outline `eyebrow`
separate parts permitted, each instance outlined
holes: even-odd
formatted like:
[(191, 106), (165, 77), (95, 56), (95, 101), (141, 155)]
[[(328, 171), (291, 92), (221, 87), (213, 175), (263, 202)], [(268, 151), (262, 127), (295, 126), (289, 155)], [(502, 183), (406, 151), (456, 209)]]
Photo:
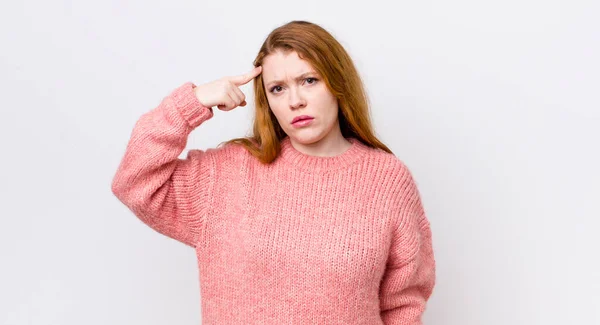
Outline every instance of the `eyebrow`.
[[(308, 71), (293, 79), (296, 81), (299, 81), (303, 79), (307, 76), (313, 74), (318, 74), (314, 71)], [(267, 83), (267, 88), (271, 85), (281, 83), (284, 81), (278, 80), (274, 80)]]

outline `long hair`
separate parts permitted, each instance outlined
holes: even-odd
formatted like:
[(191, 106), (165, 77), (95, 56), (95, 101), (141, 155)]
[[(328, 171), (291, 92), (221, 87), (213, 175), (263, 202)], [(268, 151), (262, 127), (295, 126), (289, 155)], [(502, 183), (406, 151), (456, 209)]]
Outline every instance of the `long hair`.
[[(351, 58), (343, 47), (328, 31), (316, 24), (310, 22), (295, 20), (287, 23), (273, 30), (267, 37), (260, 49), (253, 63), (255, 67), (262, 65), (264, 58), (277, 51), (289, 52), (295, 51), (301, 59), (307, 60), (320, 75), (331, 93), (337, 98), (339, 110), (338, 117), (342, 134), (345, 138), (352, 137), (356, 138), (364, 144), (373, 148), (379, 148), (389, 153), (393, 152), (375, 136), (370, 117), (368, 97), (364, 88), (363, 83)], [(232, 139), (224, 143), (236, 143), (242, 145), (254, 156), (264, 163), (271, 163), (281, 151), (280, 142), (286, 135), (269, 106), (261, 72), (254, 80), (255, 108), (255, 118), (253, 126), (253, 134), (247, 137)]]

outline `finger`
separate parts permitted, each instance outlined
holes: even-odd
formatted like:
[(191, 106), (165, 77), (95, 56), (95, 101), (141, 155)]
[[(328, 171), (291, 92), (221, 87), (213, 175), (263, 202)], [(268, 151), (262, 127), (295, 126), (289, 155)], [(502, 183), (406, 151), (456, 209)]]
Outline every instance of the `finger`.
[(230, 99), (227, 104), (227, 109), (230, 110), (231, 110), (238, 106), (238, 101), (232, 93), (229, 93), (229, 99)]
[(243, 92), (237, 87), (234, 87), (234, 92), (236, 93), (237, 97), (239, 100), (240, 106), (244, 106), (246, 105), (245, 96)]
[(243, 100), (243, 97), (237, 92), (236, 91), (237, 87), (236, 86), (232, 86), (232, 87), (228, 94), (232, 100), (234, 100), (236, 107), (240, 105), (240, 104)]
[(228, 111), (232, 109), (236, 106), (235, 102), (228, 94), (227, 98), (224, 100), (222, 104), (218, 105), (218, 108), (222, 110)]
[(239, 76), (231, 77), (230, 80), (235, 84), (238, 86), (246, 84), (257, 76), (262, 72), (262, 66), (258, 66), (253, 69), (249, 72), (245, 74)]

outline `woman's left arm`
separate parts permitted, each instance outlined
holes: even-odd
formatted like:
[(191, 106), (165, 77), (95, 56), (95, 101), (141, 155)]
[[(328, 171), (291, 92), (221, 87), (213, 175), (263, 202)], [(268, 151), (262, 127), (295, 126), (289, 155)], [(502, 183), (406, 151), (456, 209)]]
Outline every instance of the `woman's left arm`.
[(405, 167), (404, 174), (402, 178), (400, 198), (398, 208), (398, 219), (394, 231), (387, 267), (380, 286), (380, 314), (385, 325), (422, 325), (422, 315), (426, 308), (426, 304), (432, 293), (435, 283), (435, 273), (436, 267), (432, 244), (432, 234), (430, 224), (425, 214), (420, 195), (411, 173)]

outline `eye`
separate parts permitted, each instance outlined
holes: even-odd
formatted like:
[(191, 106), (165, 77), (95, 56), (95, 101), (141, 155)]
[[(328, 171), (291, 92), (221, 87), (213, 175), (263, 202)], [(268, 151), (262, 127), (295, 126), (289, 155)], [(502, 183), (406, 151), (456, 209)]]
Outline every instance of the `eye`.
[(313, 80), (313, 82), (309, 82), (309, 84), (312, 84), (316, 83), (317, 79), (312, 77), (308, 77), (310, 78), (306, 78), (305, 80)]
[(281, 86), (275, 86), (271, 88), (270, 91), (272, 93), (277, 93), (273, 91), (276, 89), (279, 89), (280, 91)]
[[(269, 92), (275, 94), (279, 93), (280, 92), (282, 87), (278, 85), (270, 88)], [(304, 79), (306, 81), (310, 84), (315, 84), (318, 80), (318, 79), (313, 77), (309, 77)], [(276, 90), (278, 91), (275, 91)]]

